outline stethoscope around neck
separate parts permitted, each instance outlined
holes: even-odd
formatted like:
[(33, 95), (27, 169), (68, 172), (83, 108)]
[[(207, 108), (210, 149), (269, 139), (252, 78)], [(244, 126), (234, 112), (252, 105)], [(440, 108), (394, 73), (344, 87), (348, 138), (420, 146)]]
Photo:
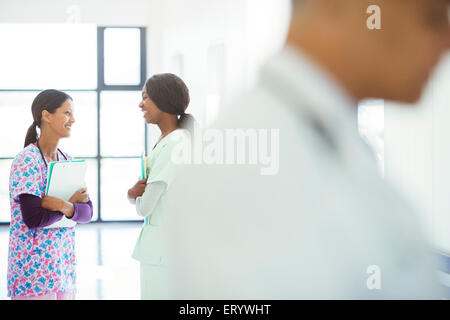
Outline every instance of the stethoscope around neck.
[[(45, 158), (41, 149), (39, 145), (39, 140), (37, 140), (36, 143), (36, 145), (40, 153), (46, 167), (47, 169), (48, 167), (47, 160)], [(58, 148), (57, 147), (57, 151), (62, 154), (65, 159), (65, 160), (69, 160), (67, 158), (62, 151)], [(59, 157), (57, 153), (58, 162), (59, 161)]]

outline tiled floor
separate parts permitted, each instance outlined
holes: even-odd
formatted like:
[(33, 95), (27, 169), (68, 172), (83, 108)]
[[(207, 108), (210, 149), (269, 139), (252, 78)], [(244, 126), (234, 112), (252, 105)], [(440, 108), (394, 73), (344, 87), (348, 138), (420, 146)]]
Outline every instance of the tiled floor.
[[(121, 300), (140, 299), (139, 284), (139, 263), (131, 258), (131, 255), (141, 227), (141, 223), (96, 223), (84, 225), (77, 225), (76, 230), (77, 277), (77, 299), (89, 300), (108, 299)], [(0, 300), (8, 299), (6, 285), (6, 274), (9, 236), (9, 226), (0, 226)]]
[[(131, 223), (95, 223), (84, 225), (76, 225), (76, 249), (78, 263), (77, 270), (77, 299), (82, 300), (127, 300), (140, 298), (139, 277), (139, 263), (130, 257), (141, 228), (142, 223), (138, 222)], [(9, 236), (9, 226), (0, 226), (0, 300), (8, 299), (6, 285), (6, 274)], [(446, 272), (439, 272), (439, 278), (445, 289), (445, 299), (450, 299), (450, 260), (446, 258)]]

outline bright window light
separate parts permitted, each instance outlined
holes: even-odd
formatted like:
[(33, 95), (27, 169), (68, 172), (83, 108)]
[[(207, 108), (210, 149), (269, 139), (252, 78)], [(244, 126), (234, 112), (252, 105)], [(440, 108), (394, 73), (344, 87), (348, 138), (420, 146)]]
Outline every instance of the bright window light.
[(0, 60), (0, 89), (45, 89), (49, 88), (62, 89), (95, 89), (97, 85), (97, 55), (96, 26), (83, 24), (0, 24), (0, 37), (1, 41)]
[(140, 30), (137, 28), (106, 28), (104, 32), (104, 77), (106, 85), (139, 85), (141, 81), (140, 76)]
[(68, 152), (71, 156), (78, 157), (87, 156), (92, 157), (97, 155), (97, 98), (95, 92), (74, 92), (66, 91), (73, 99), (74, 109), (73, 107), (75, 122), (72, 126), (70, 138), (61, 139), (60, 144), (61, 150)]
[(141, 155), (145, 148), (145, 143), (144, 139), (145, 135), (145, 130), (143, 114), (138, 106), (142, 98), (140, 91), (104, 91), (101, 95), (101, 152), (102, 156), (137, 156)]
[(26, 133), (33, 121), (31, 110), (31, 106), (34, 99), (38, 92), (0, 92), (0, 108), (2, 115), (0, 118), (0, 134), (1, 140), (0, 157), (14, 157), (23, 149)]
[(105, 220), (143, 220), (136, 212), (135, 208), (131, 205), (127, 199), (127, 190), (137, 182), (140, 174), (140, 159), (102, 159), (101, 167), (102, 191), (102, 218)]
[(13, 161), (14, 160), (10, 159), (6, 160), (0, 160), (0, 221), (5, 221), (10, 222), (10, 214), (11, 212), (10, 208), (9, 193), (9, 181), (10, 169)]

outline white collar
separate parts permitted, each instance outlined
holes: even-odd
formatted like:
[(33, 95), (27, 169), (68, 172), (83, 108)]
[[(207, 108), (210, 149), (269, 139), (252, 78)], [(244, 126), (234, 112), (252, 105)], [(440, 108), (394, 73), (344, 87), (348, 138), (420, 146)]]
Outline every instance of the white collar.
[(154, 151), (161, 148), (167, 144), (171, 141), (178, 141), (177, 138), (180, 134), (183, 134), (186, 130), (187, 129), (179, 128), (174, 130), (157, 142), (153, 148), (152, 152), (153, 151)]
[(302, 114), (304, 118), (318, 123), (332, 139), (341, 155), (349, 161), (353, 153), (363, 149), (366, 154), (368, 149), (359, 136), (357, 117), (357, 103), (335, 78), (305, 54), (293, 48), (285, 47), (280, 53), (267, 62), (261, 73), (261, 83), (266, 89), (271, 91), (281, 99), (285, 101), (288, 106), (294, 108)]
[(333, 127), (336, 122), (345, 121), (348, 126), (348, 120), (352, 121), (354, 129), (357, 129), (357, 102), (338, 84), (340, 83), (318, 65), (309, 57), (303, 53), (290, 47), (285, 47), (280, 53), (268, 62), (263, 71), (262, 75), (272, 85), (277, 84), (284, 93), (289, 93), (290, 101), (307, 109), (308, 113), (312, 113), (323, 121), (329, 126)]

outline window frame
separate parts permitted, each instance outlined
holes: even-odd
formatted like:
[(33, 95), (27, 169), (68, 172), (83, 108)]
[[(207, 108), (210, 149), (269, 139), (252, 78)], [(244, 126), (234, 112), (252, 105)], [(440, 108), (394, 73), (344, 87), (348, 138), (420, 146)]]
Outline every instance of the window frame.
[[(96, 92), (97, 130), (97, 156), (80, 156), (76, 158), (84, 159), (95, 160), (97, 164), (97, 211), (98, 215), (97, 219), (91, 222), (138, 222), (142, 219), (136, 220), (103, 220), (101, 212), (102, 211), (101, 200), (102, 196), (101, 165), (103, 159), (136, 159), (141, 157), (140, 155), (132, 156), (103, 156), (101, 152), (101, 94), (105, 91), (140, 91), (144, 87), (147, 77), (147, 58), (146, 27), (138, 26), (97, 26), (97, 89), (71, 89), (69, 88), (61, 89), (62, 91), (83, 92)], [(137, 85), (109, 85), (105, 84), (104, 52), (105, 52), (104, 34), (105, 30), (110, 28), (115, 28), (126, 29), (130, 28), (139, 30), (140, 34), (140, 83)], [(0, 92), (33, 92), (45, 90), (41, 88), (17, 89), (0, 89)], [(148, 152), (148, 130), (144, 120), (143, 122), (144, 130), (144, 148), (146, 155)], [(0, 160), (11, 160), (15, 157), (0, 157)], [(0, 225), (9, 225), (10, 222), (0, 220)]]

